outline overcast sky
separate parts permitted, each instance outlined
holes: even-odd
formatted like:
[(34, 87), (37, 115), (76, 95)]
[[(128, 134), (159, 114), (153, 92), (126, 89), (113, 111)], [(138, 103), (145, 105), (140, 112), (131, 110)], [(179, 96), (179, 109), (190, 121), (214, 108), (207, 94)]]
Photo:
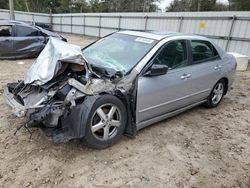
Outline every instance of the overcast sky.
[[(167, 6), (174, 0), (162, 0), (159, 6), (160, 8), (160, 9), (164, 10), (166, 7)], [(228, 0), (218, 0), (218, 2), (228, 3)]]

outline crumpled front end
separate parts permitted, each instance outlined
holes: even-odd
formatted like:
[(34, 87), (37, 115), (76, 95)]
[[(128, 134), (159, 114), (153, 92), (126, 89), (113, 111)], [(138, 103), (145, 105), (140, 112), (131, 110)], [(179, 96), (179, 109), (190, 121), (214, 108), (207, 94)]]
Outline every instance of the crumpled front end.
[[(22, 81), (15, 83), (8, 84), (4, 91), (4, 97), (7, 104), (12, 107), (16, 116), (21, 117), (27, 116), (27, 121), (26, 123), (27, 127), (40, 127), (50, 136), (52, 136), (55, 142), (65, 142), (73, 138), (83, 137), (83, 133), (79, 134), (78, 129), (73, 127), (79, 127), (81, 126), (77, 121), (81, 104), (86, 100), (86, 97), (95, 96), (92, 101), (97, 97), (99, 92), (109, 92), (114, 89), (114, 85), (109, 81), (101, 79), (92, 79), (91, 84), (87, 84), (86, 80), (82, 76), (83, 72), (76, 72), (66, 71), (65, 73), (42, 85), (37, 85), (26, 84)], [(67, 120), (71, 118), (71, 121)], [(63, 131), (65, 135), (62, 135)]]
[[(52, 137), (55, 142), (65, 142), (74, 138), (80, 138), (84, 136), (84, 125), (88, 122), (83, 122), (85, 118), (81, 117), (81, 114), (88, 115), (96, 99), (102, 94), (113, 94), (117, 91), (122, 92), (126, 92), (132, 86), (132, 82), (137, 73), (133, 73), (126, 77), (127, 76), (116, 78), (117, 77), (108, 78), (99, 75), (91, 69), (82, 55), (81, 48), (55, 39), (51, 39), (38, 58), (27, 72), (23, 81), (8, 84), (4, 91), (4, 97), (7, 104), (12, 107), (17, 117), (27, 117), (26, 127), (38, 127), (44, 130), (47, 135)], [(89, 112), (83, 111), (82, 105), (87, 105)]]
[(6, 104), (7, 104), (13, 109), (13, 113), (18, 117), (22, 117), (25, 116), (27, 109), (23, 105), (18, 102), (17, 101), (15, 98), (13, 93), (11, 93), (10, 89), (11, 89), (9, 85), (4, 88), (4, 97)]

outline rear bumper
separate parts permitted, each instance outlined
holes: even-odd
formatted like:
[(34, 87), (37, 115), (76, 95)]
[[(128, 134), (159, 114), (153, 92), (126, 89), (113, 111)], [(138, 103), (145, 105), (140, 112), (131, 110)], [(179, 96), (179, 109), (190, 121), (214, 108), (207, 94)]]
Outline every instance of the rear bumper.
[(27, 109), (22, 105), (16, 101), (13, 94), (9, 92), (9, 90), (7, 86), (4, 89), (4, 96), (3, 94), (4, 99), (8, 106), (9, 105), (12, 109), (13, 113), (18, 117), (24, 117), (27, 111)]

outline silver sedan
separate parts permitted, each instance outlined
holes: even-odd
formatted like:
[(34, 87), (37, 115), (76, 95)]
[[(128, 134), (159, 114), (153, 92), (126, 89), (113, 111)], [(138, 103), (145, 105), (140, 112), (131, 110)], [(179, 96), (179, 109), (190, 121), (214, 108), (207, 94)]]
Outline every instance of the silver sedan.
[(88, 146), (96, 148), (106, 148), (118, 142), (123, 134), (133, 137), (137, 131), (149, 125), (178, 114), (196, 106), (203, 104), (210, 108), (215, 107), (219, 104), (232, 85), (236, 68), (236, 62), (234, 58), (226, 53), (214, 43), (205, 37), (175, 33), (121, 31), (102, 38), (82, 50), (69, 44), (51, 39), (39, 57), (26, 74), (24, 81), (9, 84), (5, 90), (5, 97), (8, 104), (14, 108), (18, 116), (27, 116), (26, 127), (41, 127), (56, 142), (63, 142), (80, 137)]

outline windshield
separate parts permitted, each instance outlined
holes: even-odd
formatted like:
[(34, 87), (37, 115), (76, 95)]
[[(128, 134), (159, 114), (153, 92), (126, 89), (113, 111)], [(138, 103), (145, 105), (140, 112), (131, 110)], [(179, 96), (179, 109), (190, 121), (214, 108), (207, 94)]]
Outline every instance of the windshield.
[(109, 36), (101, 39), (96, 42), (90, 46), (83, 50), (83, 54), (89, 63), (95, 66), (99, 66), (101, 67), (114, 69), (116, 71), (121, 71), (125, 73), (127, 72), (137, 64), (148, 52), (157, 42), (156, 40), (140, 37), (123, 34), (116, 33)]

